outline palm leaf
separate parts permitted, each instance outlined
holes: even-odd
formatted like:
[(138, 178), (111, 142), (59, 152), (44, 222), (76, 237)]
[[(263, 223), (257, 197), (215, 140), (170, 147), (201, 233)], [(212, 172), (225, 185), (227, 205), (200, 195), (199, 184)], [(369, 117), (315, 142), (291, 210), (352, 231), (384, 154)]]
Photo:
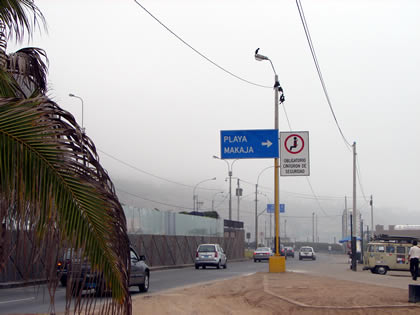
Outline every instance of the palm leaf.
[(43, 94), (47, 91), (47, 83), (48, 61), (45, 51), (39, 48), (31, 47), (27, 47), (10, 54), (7, 59), (7, 69), (14, 77), (17, 81), (20, 87), (26, 91), (26, 97), (30, 96), (35, 89)]
[(124, 213), (116, 195), (114, 187), (107, 173), (101, 166), (94, 145), (88, 137), (82, 133), (73, 116), (59, 107), (45, 96), (40, 96), (29, 99), (11, 98), (0, 98), (0, 204), (8, 204), (8, 210), (0, 212), (0, 222), (9, 222), (9, 228), (33, 228), (41, 242), (45, 242), (46, 236), (57, 237), (68, 245), (77, 248), (82, 248), (93, 268), (102, 271), (112, 290), (112, 313), (123, 313), (130, 312), (131, 302), (128, 290), (129, 242), (126, 230), (126, 222)]
[(0, 0), (0, 23), (2, 27), (6, 28), (9, 39), (13, 37), (18, 41), (22, 40), (26, 31), (30, 37), (32, 36), (34, 27), (42, 25), (46, 25), (45, 19), (39, 8), (35, 5), (33, 0)]

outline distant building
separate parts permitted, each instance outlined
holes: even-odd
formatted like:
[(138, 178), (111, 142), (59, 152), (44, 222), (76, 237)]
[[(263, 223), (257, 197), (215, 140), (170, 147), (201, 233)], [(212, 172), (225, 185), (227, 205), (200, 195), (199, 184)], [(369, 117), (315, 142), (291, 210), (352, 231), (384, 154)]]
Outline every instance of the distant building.
[(406, 236), (418, 238), (420, 239), (420, 225), (389, 225), (387, 230), (384, 227), (384, 225), (376, 225), (376, 230), (375, 235), (384, 234), (392, 236)]

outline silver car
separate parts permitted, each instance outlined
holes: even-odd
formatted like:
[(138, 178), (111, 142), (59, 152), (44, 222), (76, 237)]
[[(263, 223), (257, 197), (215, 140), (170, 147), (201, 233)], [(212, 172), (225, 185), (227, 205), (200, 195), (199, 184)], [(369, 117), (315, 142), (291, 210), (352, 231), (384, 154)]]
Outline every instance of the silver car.
[(269, 260), (270, 256), (273, 256), (273, 251), (268, 247), (259, 247), (254, 251), (253, 256), (254, 262), (260, 261), (263, 260)]
[(225, 270), (227, 267), (227, 258), (223, 250), (219, 244), (202, 244), (197, 247), (195, 262), (195, 269), (199, 269), (200, 265), (204, 270), (208, 266), (215, 266), (218, 270), (222, 265)]

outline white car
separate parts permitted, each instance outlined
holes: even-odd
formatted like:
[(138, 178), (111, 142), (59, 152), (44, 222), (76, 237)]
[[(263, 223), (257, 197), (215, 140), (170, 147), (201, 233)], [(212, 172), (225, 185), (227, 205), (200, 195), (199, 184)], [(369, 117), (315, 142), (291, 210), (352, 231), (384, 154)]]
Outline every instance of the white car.
[(199, 269), (200, 265), (204, 270), (208, 266), (215, 266), (218, 270), (222, 265), (225, 270), (227, 267), (227, 259), (226, 255), (222, 249), (219, 244), (202, 244), (197, 247), (195, 262), (195, 269)]
[(299, 251), (299, 260), (301, 260), (305, 258), (309, 259), (316, 260), (316, 256), (313, 248), (308, 246), (303, 246), (305, 247), (301, 247)]

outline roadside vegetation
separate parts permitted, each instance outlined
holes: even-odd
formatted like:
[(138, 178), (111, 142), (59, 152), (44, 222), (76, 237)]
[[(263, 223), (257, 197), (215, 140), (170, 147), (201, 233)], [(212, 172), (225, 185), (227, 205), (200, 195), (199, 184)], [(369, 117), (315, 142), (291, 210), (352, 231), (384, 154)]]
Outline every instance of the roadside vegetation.
[(100, 163), (94, 144), (77, 123), (72, 114), (64, 110), (47, 96), (47, 81), (48, 61), (46, 52), (39, 48), (27, 47), (12, 53), (7, 53), (7, 44), (11, 39), (21, 43), (25, 37), (30, 39), (34, 30), (45, 26), (44, 16), (32, 0), (9, 0), (0, 2), (0, 236), (0, 273), (4, 268), (11, 252), (19, 253), (24, 257), (30, 257), (33, 264), (42, 261), (48, 281), (51, 298), (51, 313), (55, 313), (53, 304), (55, 289), (58, 283), (56, 265), (58, 254), (68, 248), (80, 248), (83, 254), (97, 271), (103, 273), (112, 291), (112, 298), (99, 305), (94, 299), (75, 297), (67, 294), (67, 312), (90, 313), (97, 311), (110, 314), (131, 314), (131, 301), (128, 289), (129, 242), (126, 229), (126, 219), (112, 182)]

